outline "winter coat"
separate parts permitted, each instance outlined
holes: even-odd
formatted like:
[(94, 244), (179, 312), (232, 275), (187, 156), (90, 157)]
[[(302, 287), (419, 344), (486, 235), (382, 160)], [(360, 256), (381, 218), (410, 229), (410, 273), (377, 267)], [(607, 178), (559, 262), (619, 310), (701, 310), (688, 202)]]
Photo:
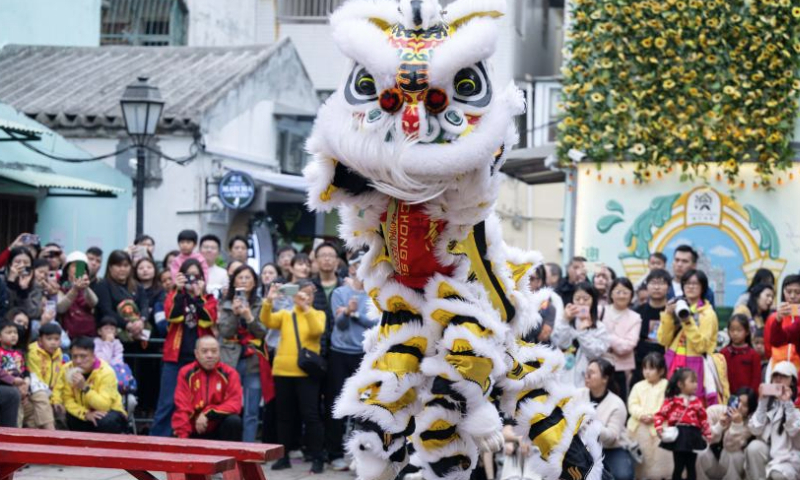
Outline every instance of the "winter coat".
[(26, 365), (30, 373), (48, 386), (51, 391), (55, 391), (57, 385), (60, 377), (63, 366), (63, 355), (61, 349), (57, 347), (52, 356), (39, 346), (38, 342), (29, 343), (26, 361)]
[(69, 414), (81, 420), (85, 420), (85, 416), (90, 410), (106, 412), (114, 410), (126, 415), (125, 410), (122, 405), (122, 399), (118, 389), (118, 380), (113, 368), (105, 362), (99, 359), (95, 359), (95, 364), (85, 384), (90, 388), (85, 393), (71, 385), (67, 376), (75, 367), (72, 361), (63, 366), (57, 389), (51, 402), (55, 404), (63, 404)]
[[(666, 379), (661, 379), (658, 383), (652, 384), (646, 380), (638, 381), (632, 388), (628, 398), (628, 411), (630, 415), (627, 426), (629, 431), (633, 434), (639, 426), (641, 417), (648, 415), (655, 415), (659, 410), (664, 402), (665, 393), (668, 382)], [(648, 430), (652, 436), (656, 436), (656, 431), (654, 426), (650, 425)]]
[(204, 370), (196, 360), (180, 369), (178, 374), (174, 400), (175, 406), (175, 411), (172, 418), (172, 427), (177, 437), (182, 438), (189, 438), (192, 434), (196, 434), (196, 419), (201, 414), (205, 414), (208, 419), (208, 432), (213, 432), (222, 420), (229, 415), (240, 414), (242, 407), (242, 390), (240, 377), (235, 369), (221, 362), (209, 371)]
[[(249, 324), (243, 318), (234, 314), (232, 300), (224, 300), (220, 310), (218, 322), (219, 337), (221, 341), (221, 361), (235, 369), (244, 352), (243, 345), (248, 345), (248, 348), (254, 348), (261, 349), (268, 330), (259, 320), (259, 316), (262, 301), (257, 297), (249, 306), (253, 319)], [(258, 373), (260, 366), (258, 356), (252, 353), (245, 355), (246, 361), (246, 373)]]
[[(595, 417), (595, 421), (601, 424), (601, 429), (599, 435), (599, 440), (603, 449), (610, 449), (624, 447), (628, 442), (628, 438), (625, 428), (625, 422), (627, 414), (625, 404), (620, 397), (612, 392), (608, 391), (605, 397), (595, 408), (596, 413)], [(590, 402), (590, 391), (586, 388), (581, 388), (576, 395), (576, 399), (587, 403)]]
[(740, 347), (728, 345), (721, 352), (726, 361), (730, 392), (735, 393), (742, 387), (748, 387), (757, 392), (761, 381), (761, 357), (751, 346), (747, 345)]
[[(603, 323), (598, 322), (596, 327), (580, 331), (576, 329), (565, 320), (556, 322), (551, 338), (553, 344), (562, 351), (567, 351), (568, 360), (562, 375), (563, 379), (573, 385), (580, 387), (585, 386), (584, 377), (590, 361), (600, 358), (606, 353), (609, 347), (609, 337)], [(570, 369), (570, 361), (573, 361)]]
[(638, 343), (642, 320), (639, 314), (629, 308), (621, 312), (611, 305), (603, 309), (601, 322), (605, 325), (608, 335), (610, 350), (603, 356), (615, 366), (616, 371), (631, 371), (635, 369), (634, 349)]
[(711, 435), (710, 427), (704, 405), (701, 399), (695, 396), (688, 397), (684, 395), (679, 395), (671, 398), (666, 398), (661, 408), (654, 417), (654, 424), (657, 432), (661, 433), (665, 426), (692, 426), (700, 429), (703, 435), (707, 438)]
[(269, 329), (280, 330), (281, 334), (280, 342), (277, 348), (273, 365), (273, 372), (274, 376), (295, 377), (308, 377), (297, 365), (299, 354), (292, 315), (296, 316), (299, 337), (301, 346), (316, 353), (320, 353), (320, 340), (323, 334), (325, 326), (325, 313), (310, 306), (305, 313), (295, 306), (292, 311), (286, 310), (272, 312), (272, 304), (265, 301), (261, 309), (260, 320)]
[(746, 424), (742, 422), (737, 423), (731, 422), (727, 428), (723, 428), (720, 421), (727, 413), (728, 407), (725, 405), (713, 405), (707, 408), (708, 419), (711, 431), (711, 437), (710, 444), (715, 444), (721, 441), (724, 449), (730, 452), (743, 452), (749, 441), (752, 435)]
[(765, 327), (764, 336), (765, 353), (770, 362), (771, 367), (782, 361), (789, 361), (793, 363), (796, 368), (800, 369), (800, 356), (798, 352), (800, 348), (800, 318), (788, 316), (778, 319), (776, 311), (769, 318)]
[[(188, 351), (194, 351), (194, 344), (184, 345), (185, 330), (196, 328), (196, 338), (208, 335), (213, 335), (212, 328), (217, 319), (217, 302), (213, 296), (207, 294), (202, 297), (195, 297), (187, 294), (182, 291), (174, 290), (166, 297), (165, 310), (169, 324), (164, 346), (163, 361), (177, 363), (182, 353), (184, 357), (189, 357)], [(189, 322), (192, 327), (186, 327)]]
[(774, 471), (786, 472), (784, 465), (789, 466), (795, 473), (800, 471), (800, 425), (800, 412), (791, 401), (781, 402), (776, 399), (765, 399), (760, 400), (756, 410), (748, 422), (748, 428), (753, 435), (769, 445), (769, 462), (767, 466), (767, 477)]

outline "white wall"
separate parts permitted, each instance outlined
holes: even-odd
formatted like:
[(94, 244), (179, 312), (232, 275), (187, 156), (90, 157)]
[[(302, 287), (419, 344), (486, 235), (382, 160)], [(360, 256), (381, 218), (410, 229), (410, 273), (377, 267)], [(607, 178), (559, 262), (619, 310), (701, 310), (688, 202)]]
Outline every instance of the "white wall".
[(187, 0), (187, 7), (189, 11), (188, 46), (229, 46), (250, 45), (258, 43), (256, 37), (256, 20), (258, 16), (258, 0), (226, 0), (222, 3), (218, 0)]
[[(564, 201), (565, 187), (563, 183), (531, 186), (510, 177), (505, 176), (495, 208), (501, 219), (504, 240), (508, 245), (527, 250), (539, 250), (547, 261), (560, 262), (559, 240), (561, 235), (561, 225), (564, 215)], [(519, 216), (517, 225), (512, 221), (515, 214)]]
[(279, 38), (291, 38), (317, 90), (335, 90), (343, 83), (348, 72), (349, 61), (338, 49), (332, 40), (330, 25), (325, 24), (283, 24), (279, 26)]
[(273, 113), (274, 101), (260, 101), (227, 123), (219, 129), (211, 130), (205, 137), (207, 148), (211, 151), (247, 158), (265, 165), (277, 165), (276, 154), (276, 136)]
[[(205, 233), (215, 233), (222, 238), (226, 237), (227, 227), (207, 224), (205, 214), (178, 214), (179, 211), (185, 211), (205, 209), (205, 186), (204, 179), (211, 175), (211, 162), (208, 156), (200, 155), (192, 162), (183, 166), (162, 159), (163, 181), (159, 187), (145, 189), (144, 202), (144, 232), (155, 238), (156, 242), (155, 256), (158, 261), (169, 251), (177, 248), (177, 234), (184, 229), (194, 229), (201, 235)], [(160, 135), (159, 146), (164, 153), (174, 158), (184, 157), (188, 155), (191, 138)], [(78, 146), (93, 154), (98, 155), (114, 151), (118, 146), (116, 139), (76, 138), (70, 140)], [(127, 232), (127, 242), (132, 242), (135, 232), (136, 199), (135, 194), (128, 213)], [(111, 248), (123, 248), (127, 245), (116, 245)], [(106, 162), (113, 166), (114, 159), (110, 159)]]
[(98, 46), (100, 41), (100, 30), (101, 0), (1, 0), (0, 5), (0, 48), (5, 44), (48, 45), (71, 46)]

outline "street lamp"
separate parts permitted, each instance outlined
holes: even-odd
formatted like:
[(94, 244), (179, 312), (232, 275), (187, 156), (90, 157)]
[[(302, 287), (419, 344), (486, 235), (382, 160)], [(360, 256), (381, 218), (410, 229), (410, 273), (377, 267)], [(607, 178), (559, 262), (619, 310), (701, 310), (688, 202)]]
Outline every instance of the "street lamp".
[(147, 83), (148, 77), (138, 77), (137, 81), (127, 86), (121, 99), (120, 103), (127, 131), (137, 149), (136, 194), (137, 198), (136, 209), (136, 237), (143, 234), (143, 224), (145, 169), (145, 147), (155, 133), (164, 105), (159, 89)]

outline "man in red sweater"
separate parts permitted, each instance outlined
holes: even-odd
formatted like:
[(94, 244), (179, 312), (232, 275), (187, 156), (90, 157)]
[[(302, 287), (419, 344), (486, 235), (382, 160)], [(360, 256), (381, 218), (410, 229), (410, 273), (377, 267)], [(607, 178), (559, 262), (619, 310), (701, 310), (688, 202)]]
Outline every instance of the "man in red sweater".
[(242, 441), (242, 421), (240, 415), (242, 407), (242, 390), (240, 378), (236, 370), (225, 364), (220, 362), (220, 345), (213, 336), (203, 336), (197, 340), (195, 351), (195, 361), (185, 366), (179, 371), (175, 397), (175, 411), (172, 418), (172, 429), (179, 438), (200, 438), (233, 441)]

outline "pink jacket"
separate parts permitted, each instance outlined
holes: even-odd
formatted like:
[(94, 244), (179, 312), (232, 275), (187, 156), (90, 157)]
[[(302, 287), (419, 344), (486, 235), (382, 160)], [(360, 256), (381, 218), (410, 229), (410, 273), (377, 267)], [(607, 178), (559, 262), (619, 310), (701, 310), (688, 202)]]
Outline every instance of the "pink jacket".
[(170, 266), (170, 270), (173, 280), (174, 281), (178, 272), (183, 263), (190, 258), (192, 258), (200, 262), (203, 272), (204, 280), (206, 284), (208, 284), (209, 276), (208, 271), (208, 267), (207, 263), (205, 259), (199, 252), (194, 252), (189, 255), (180, 254), (174, 258)]
[(639, 314), (629, 308), (621, 312), (609, 304), (601, 314), (602, 322), (605, 326), (610, 340), (610, 348), (604, 357), (613, 363), (617, 371), (631, 371), (635, 369), (634, 350), (638, 342), (642, 320)]

